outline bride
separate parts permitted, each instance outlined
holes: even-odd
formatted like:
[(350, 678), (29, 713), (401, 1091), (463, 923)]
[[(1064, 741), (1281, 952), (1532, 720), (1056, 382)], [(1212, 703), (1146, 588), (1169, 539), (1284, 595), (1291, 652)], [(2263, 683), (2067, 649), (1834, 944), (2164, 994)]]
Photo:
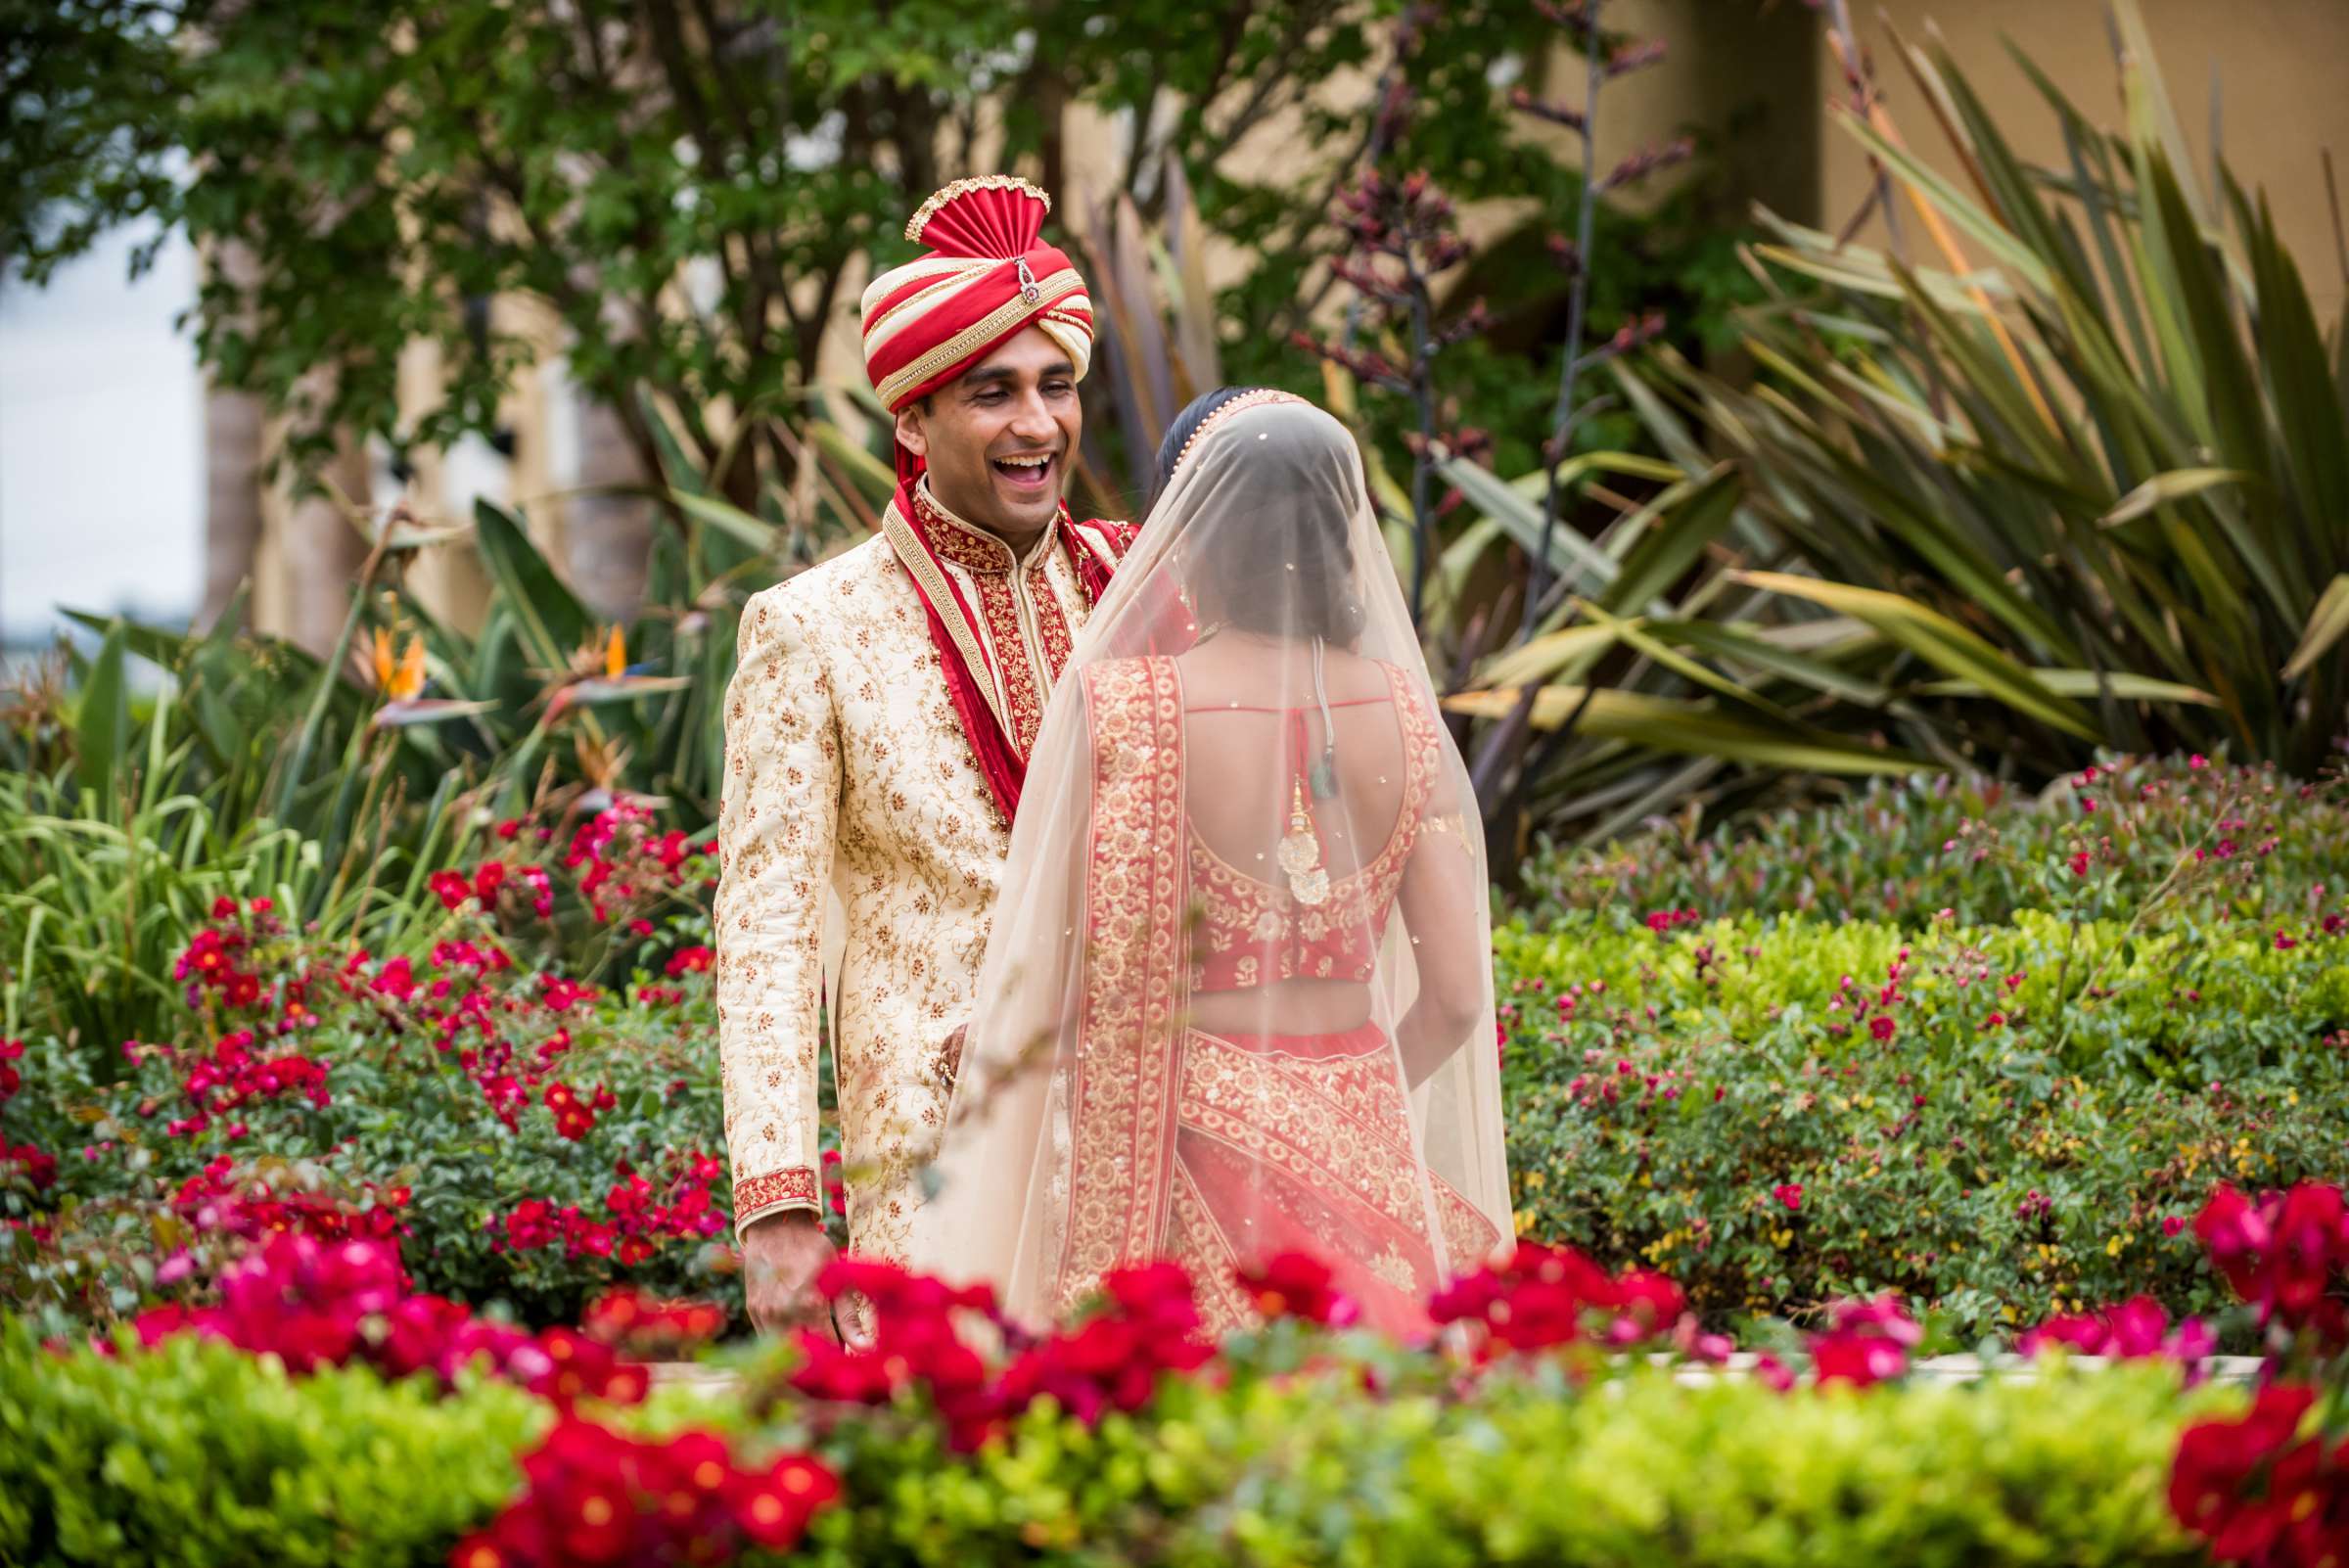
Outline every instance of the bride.
[(1225, 390), (1195, 401), (1168, 437), (1172, 477), (1068, 664), (1030, 763), (992, 933), (911, 1261), (949, 1277), (991, 1280), (1011, 1316), (1039, 1324), (1082, 1302), (1109, 1268), (1168, 1257), (1188, 1267), (1210, 1326), (1227, 1330), (1255, 1319), (1233, 1272), (1294, 1250), (1318, 1255), (1369, 1323), (1403, 1335), (1426, 1331), (1428, 1295), (1497, 1248), (1509, 1232), (1484, 857), (1462, 764), (1446, 730), (1376, 524), (1353, 437), (1331, 416), (1286, 392)]

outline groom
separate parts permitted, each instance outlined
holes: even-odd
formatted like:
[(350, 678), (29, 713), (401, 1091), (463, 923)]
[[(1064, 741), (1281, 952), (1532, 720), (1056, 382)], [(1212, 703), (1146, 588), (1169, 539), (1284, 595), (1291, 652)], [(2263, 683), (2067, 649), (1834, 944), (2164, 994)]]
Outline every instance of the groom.
[(1070, 645), (1134, 532), (1131, 524), (1072, 521), (1059, 498), (1082, 431), (1078, 389), (1093, 345), (1091, 304), (1068, 256), (1038, 238), (1050, 200), (1025, 181), (993, 176), (955, 182), (924, 203), (905, 232), (928, 253), (875, 280), (862, 296), (863, 347), (873, 388), (895, 416), (898, 487), (875, 537), (749, 600), (725, 711), (726, 761), (719, 833), (723, 871), (715, 902), (719, 1040), (736, 1229), (744, 1257), (748, 1311), (761, 1330), (833, 1323), (813, 1280), (834, 1253), (821, 1224), (817, 1131), (817, 1057), (827, 888), (845, 904), (846, 945), (828, 994), (851, 1236), (860, 1254), (900, 1255), (919, 1195), (912, 1162), (942, 1121), (951, 1084), (950, 1038), (968, 1016), (1027, 760)]

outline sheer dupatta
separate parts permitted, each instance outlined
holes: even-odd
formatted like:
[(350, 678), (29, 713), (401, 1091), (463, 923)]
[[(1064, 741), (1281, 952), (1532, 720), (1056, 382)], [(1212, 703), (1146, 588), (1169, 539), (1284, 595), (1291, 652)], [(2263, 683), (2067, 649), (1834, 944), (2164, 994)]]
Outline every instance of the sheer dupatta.
[(1425, 1296), (1501, 1244), (1510, 1232), (1492, 997), (1488, 886), (1464, 770), (1446, 731), (1343, 426), (1298, 399), (1250, 397), (1218, 412), (1194, 439), (1071, 657), (1035, 751), (928, 1202), (913, 1225), (914, 1261), (952, 1278), (992, 1280), (1013, 1315), (1039, 1322), (1065, 1314), (1112, 1268), (1168, 1255), (1191, 1266), (1211, 1320), (1231, 1327), (1251, 1313), (1229, 1272), (1291, 1249), (1320, 1254), (1373, 1320), (1405, 1331), (1422, 1324)]

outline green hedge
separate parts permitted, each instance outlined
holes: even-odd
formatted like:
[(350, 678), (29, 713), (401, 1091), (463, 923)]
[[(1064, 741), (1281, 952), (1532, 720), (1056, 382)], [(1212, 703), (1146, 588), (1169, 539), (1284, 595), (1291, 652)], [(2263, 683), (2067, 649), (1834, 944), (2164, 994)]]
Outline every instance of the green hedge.
[[(2168, 878), (2179, 855), (2203, 850), (2205, 870), (2188, 902), (2196, 918), (2299, 917), (2311, 887), (2327, 881), (2337, 909), (2349, 854), (2349, 780), (2308, 785), (2265, 767), (2196, 766), (2184, 758), (2108, 762), (2092, 781), (2084, 774), (2042, 797), (1991, 778), (1944, 775), (1869, 783), (1845, 805), (1735, 819), (1697, 836), (1681, 822), (1597, 849), (1548, 849), (1526, 865), (1518, 906), (1537, 928), (1573, 911), (1692, 909), (1707, 917), (1745, 913), (1873, 919), (1916, 927), (1948, 908), (1963, 924), (1999, 923), (2020, 908), (2072, 908), (2083, 896), (2110, 910), (2133, 910)], [(2068, 873), (2067, 856), (2082, 847), (2101, 851), (2088, 884)]]
[(2342, 790), (2182, 762), (2126, 764), (2036, 802), (1981, 781), (1881, 786), (1842, 808), (1772, 818), (1694, 841), (1672, 833), (1537, 866), (1533, 900), (1496, 935), (1511, 1158), (1522, 1233), (1669, 1269), (1712, 1312), (1791, 1314), (1835, 1296), (1893, 1288), (1945, 1312), (1963, 1333), (2007, 1329), (2055, 1312), (2149, 1292), (2177, 1311), (2214, 1312), (2228, 1298), (2182, 1228), (2215, 1178), (2254, 1187), (2343, 1176), (2349, 1159), (2349, 814)]
[(1348, 1370), (1287, 1383), (1244, 1380), (1224, 1393), (1191, 1385), (1163, 1395), (1154, 1420), (1110, 1419), (1092, 1434), (1032, 1421), (1016, 1450), (984, 1452), (972, 1464), (900, 1464), (897, 1448), (853, 1459), (846, 1470), (851, 1507), (818, 1519), (805, 1549), (829, 1568), (961, 1568), (972, 1564), (1153, 1562), (1189, 1568), (1320, 1564), (1410, 1568), (1520, 1563), (1618, 1568), (1804, 1565), (2181, 1564), (2200, 1561), (2172, 1525), (2162, 1496), (2183, 1409), (2173, 1373), (2132, 1371), (2029, 1384), (1945, 1385), (1782, 1397), (1754, 1382), (1686, 1388), (1656, 1372), (1573, 1395), (1555, 1375), (1499, 1379), (1468, 1403), (1364, 1400)]
[[(2221, 1389), (2180, 1398), (2175, 1371), (2155, 1365), (1973, 1386), (1929, 1385), (1780, 1395), (1751, 1381), (1690, 1388), (1650, 1370), (1578, 1386), (1557, 1362), (1489, 1375), (1463, 1396), (1440, 1391), (1427, 1363), (1383, 1347), (1305, 1358), (1283, 1324), (1268, 1355), (1242, 1348), (1222, 1378), (1169, 1381), (1145, 1410), (1086, 1429), (1037, 1407), (1011, 1436), (974, 1455), (947, 1455), (915, 1401), (869, 1412), (668, 1391), (626, 1422), (640, 1432), (714, 1427), (745, 1453), (806, 1447), (841, 1473), (846, 1490), (790, 1560), (866, 1568), (1028, 1563), (1213, 1565), (1677, 1564), (2151, 1564), (2195, 1561), (2170, 1523), (2162, 1493), (2178, 1429), (2193, 1413), (2240, 1399)], [(529, 1397), (489, 1384), (436, 1402), (419, 1382), (390, 1388), (361, 1370), (289, 1382), (269, 1360), (188, 1340), (114, 1361), (84, 1349), (54, 1355), (12, 1324), (0, 1331), (0, 1558), (13, 1563), (440, 1563), (459, 1535), (494, 1514), (546, 1415)], [(1364, 1391), (1372, 1367), (1388, 1393)]]
[[(1798, 1313), (1807, 1304), (1889, 1287), (1950, 1314), (1962, 1333), (2009, 1330), (2054, 1312), (2149, 1292), (2177, 1311), (2214, 1312), (2227, 1302), (2185, 1226), (2216, 1178), (2255, 1187), (2336, 1176), (2349, 1165), (2349, 938), (2281, 950), (2225, 937), (2189, 944), (2182, 933), (2125, 941), (2109, 928), (2084, 928), (2062, 979), (2063, 927), (2022, 915), (2013, 927), (1908, 936), (1888, 926), (1752, 919), (1670, 931), (1609, 930), (1599, 916), (1576, 915), (1546, 933), (1505, 929), (1498, 938), (1505, 1013), (1504, 1099), (1521, 1234), (1573, 1243), (1608, 1260), (1639, 1259), (1680, 1278), (1714, 1313)], [(1872, 1008), (1890, 966), (1905, 949), (1911, 956), (1890, 1007)], [(1854, 997), (1890, 1021), (1889, 1038), (1854, 1017)]]
[(0, 1560), (12, 1564), (262, 1564), (355, 1568), (442, 1562), (463, 1530), (495, 1511), (520, 1482), (515, 1455), (549, 1423), (544, 1405), (508, 1384), (481, 1384), (445, 1401), (428, 1378), (389, 1386), (362, 1366), (290, 1379), (277, 1361), (185, 1335), (116, 1359), (79, 1348), (62, 1354), (41, 1348), (24, 1322), (0, 1318)]

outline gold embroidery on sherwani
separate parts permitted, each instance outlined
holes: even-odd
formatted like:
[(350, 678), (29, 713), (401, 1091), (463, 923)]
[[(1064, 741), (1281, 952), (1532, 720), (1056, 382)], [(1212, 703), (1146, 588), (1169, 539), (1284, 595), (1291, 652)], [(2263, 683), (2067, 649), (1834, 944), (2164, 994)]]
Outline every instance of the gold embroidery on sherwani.
[[(1008, 838), (955, 712), (919, 596), (887, 540), (877, 537), (756, 596), (744, 610), (742, 665), (727, 698), (728, 761), (719, 835), (725, 868), (718, 899), (719, 1042), (738, 1226), (773, 1209), (815, 1206), (817, 1022), (826, 887), (840, 896), (850, 938), (834, 1001), (838, 1111), (852, 1246), (863, 1253), (901, 1258), (918, 1192), (911, 1172), (944, 1113), (946, 1037), (969, 1016)], [(1081, 625), (1087, 606), (1058, 573), (1050, 578), (1065, 621)]]

